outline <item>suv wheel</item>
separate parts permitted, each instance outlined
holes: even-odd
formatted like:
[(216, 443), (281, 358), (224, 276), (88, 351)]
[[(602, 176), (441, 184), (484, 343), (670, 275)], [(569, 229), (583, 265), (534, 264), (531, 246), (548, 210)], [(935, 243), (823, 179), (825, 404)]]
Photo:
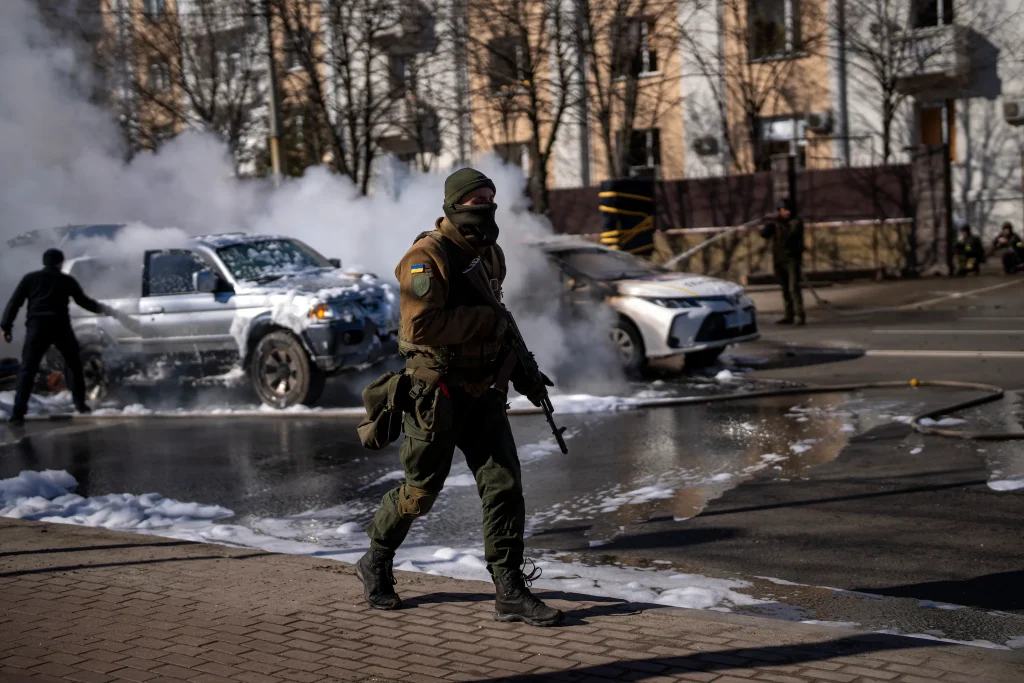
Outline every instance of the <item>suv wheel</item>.
[[(92, 401), (101, 401), (108, 397), (111, 387), (110, 375), (103, 358), (102, 347), (98, 346), (86, 345), (80, 349), (80, 354), (86, 391), (86, 399)], [(47, 353), (43, 367), (63, 374), (65, 370), (63, 358), (55, 348), (51, 348)], [(62, 378), (63, 384), (67, 384), (66, 378)], [(62, 388), (70, 389), (69, 385)]]
[(642, 374), (646, 367), (647, 361), (645, 348), (641, 334), (634, 324), (628, 320), (621, 318), (609, 332), (610, 339), (620, 359), (623, 369), (627, 375), (634, 376)]
[(300, 341), (289, 332), (275, 331), (261, 338), (254, 349), (250, 367), (250, 378), (255, 391), (262, 402), (270, 406), (281, 409), (300, 404), (310, 405), (318, 399), (323, 391), (326, 378), (323, 372), (313, 364)]

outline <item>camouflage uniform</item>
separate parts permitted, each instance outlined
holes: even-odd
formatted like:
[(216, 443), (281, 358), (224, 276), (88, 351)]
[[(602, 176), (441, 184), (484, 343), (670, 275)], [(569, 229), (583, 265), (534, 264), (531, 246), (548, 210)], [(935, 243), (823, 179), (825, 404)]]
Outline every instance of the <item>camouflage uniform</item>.
[[(445, 404), (427, 427), (414, 411), (405, 415), (403, 427), (406, 437), (399, 449), (405, 476), (405, 483), (387, 493), (367, 532), (373, 547), (393, 554), (405, 538), (414, 520), (430, 511), (448, 475), (456, 446), (462, 451), (475, 478), (483, 507), (485, 558), (494, 573), (521, 568), (525, 514), (519, 459), (506, 414), (505, 396), (491, 386), (498, 372), (501, 343), (494, 335), (498, 317), (479, 292), (463, 280), (462, 271), (474, 258), (479, 258), (499, 300), (506, 270), (503, 252), (497, 245), (479, 249), (446, 218), (437, 220), (435, 233), (421, 235), (395, 269), (400, 285), (400, 347), (415, 382), (419, 368), (440, 376), (431, 391), (441, 394), (425, 397), (429, 405)], [(520, 378), (513, 374), (512, 381), (519, 386)]]

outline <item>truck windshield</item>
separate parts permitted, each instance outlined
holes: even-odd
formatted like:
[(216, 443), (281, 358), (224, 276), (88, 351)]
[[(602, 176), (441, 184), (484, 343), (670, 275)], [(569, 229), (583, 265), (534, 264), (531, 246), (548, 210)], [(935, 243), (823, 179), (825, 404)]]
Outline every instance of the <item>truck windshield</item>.
[(643, 278), (668, 272), (657, 266), (627, 253), (595, 248), (583, 248), (556, 252), (552, 255), (570, 269), (594, 280), (603, 281), (610, 281), (637, 278)]
[(237, 244), (219, 248), (216, 252), (237, 280), (265, 281), (316, 268), (328, 268), (332, 267), (329, 261), (318, 253), (305, 245), (294, 240), (276, 239), (269, 239)]

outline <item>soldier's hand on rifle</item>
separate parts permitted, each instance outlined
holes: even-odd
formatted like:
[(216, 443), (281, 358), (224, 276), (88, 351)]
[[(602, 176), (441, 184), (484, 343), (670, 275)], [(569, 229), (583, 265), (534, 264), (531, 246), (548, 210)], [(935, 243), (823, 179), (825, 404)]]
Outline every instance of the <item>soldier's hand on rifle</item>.
[(523, 393), (534, 406), (540, 407), (541, 403), (547, 394), (547, 387), (554, 386), (552, 380), (546, 376), (543, 372), (539, 372), (530, 386), (524, 388), (527, 390)]
[(12, 335), (11, 331), (5, 330), (3, 332), (3, 338), (5, 342), (10, 343), (11, 343), (13, 338)]

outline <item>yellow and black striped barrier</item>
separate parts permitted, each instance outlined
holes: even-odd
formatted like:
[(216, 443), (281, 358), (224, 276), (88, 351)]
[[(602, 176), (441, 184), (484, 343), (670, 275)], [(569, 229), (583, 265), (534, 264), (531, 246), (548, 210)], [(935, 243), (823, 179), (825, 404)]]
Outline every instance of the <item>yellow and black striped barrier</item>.
[(609, 248), (624, 251), (641, 256), (649, 256), (654, 250), (653, 238), (655, 227), (655, 205), (652, 182), (632, 179), (621, 179), (602, 182), (600, 187), (599, 198), (599, 210), (602, 216), (601, 244)]

